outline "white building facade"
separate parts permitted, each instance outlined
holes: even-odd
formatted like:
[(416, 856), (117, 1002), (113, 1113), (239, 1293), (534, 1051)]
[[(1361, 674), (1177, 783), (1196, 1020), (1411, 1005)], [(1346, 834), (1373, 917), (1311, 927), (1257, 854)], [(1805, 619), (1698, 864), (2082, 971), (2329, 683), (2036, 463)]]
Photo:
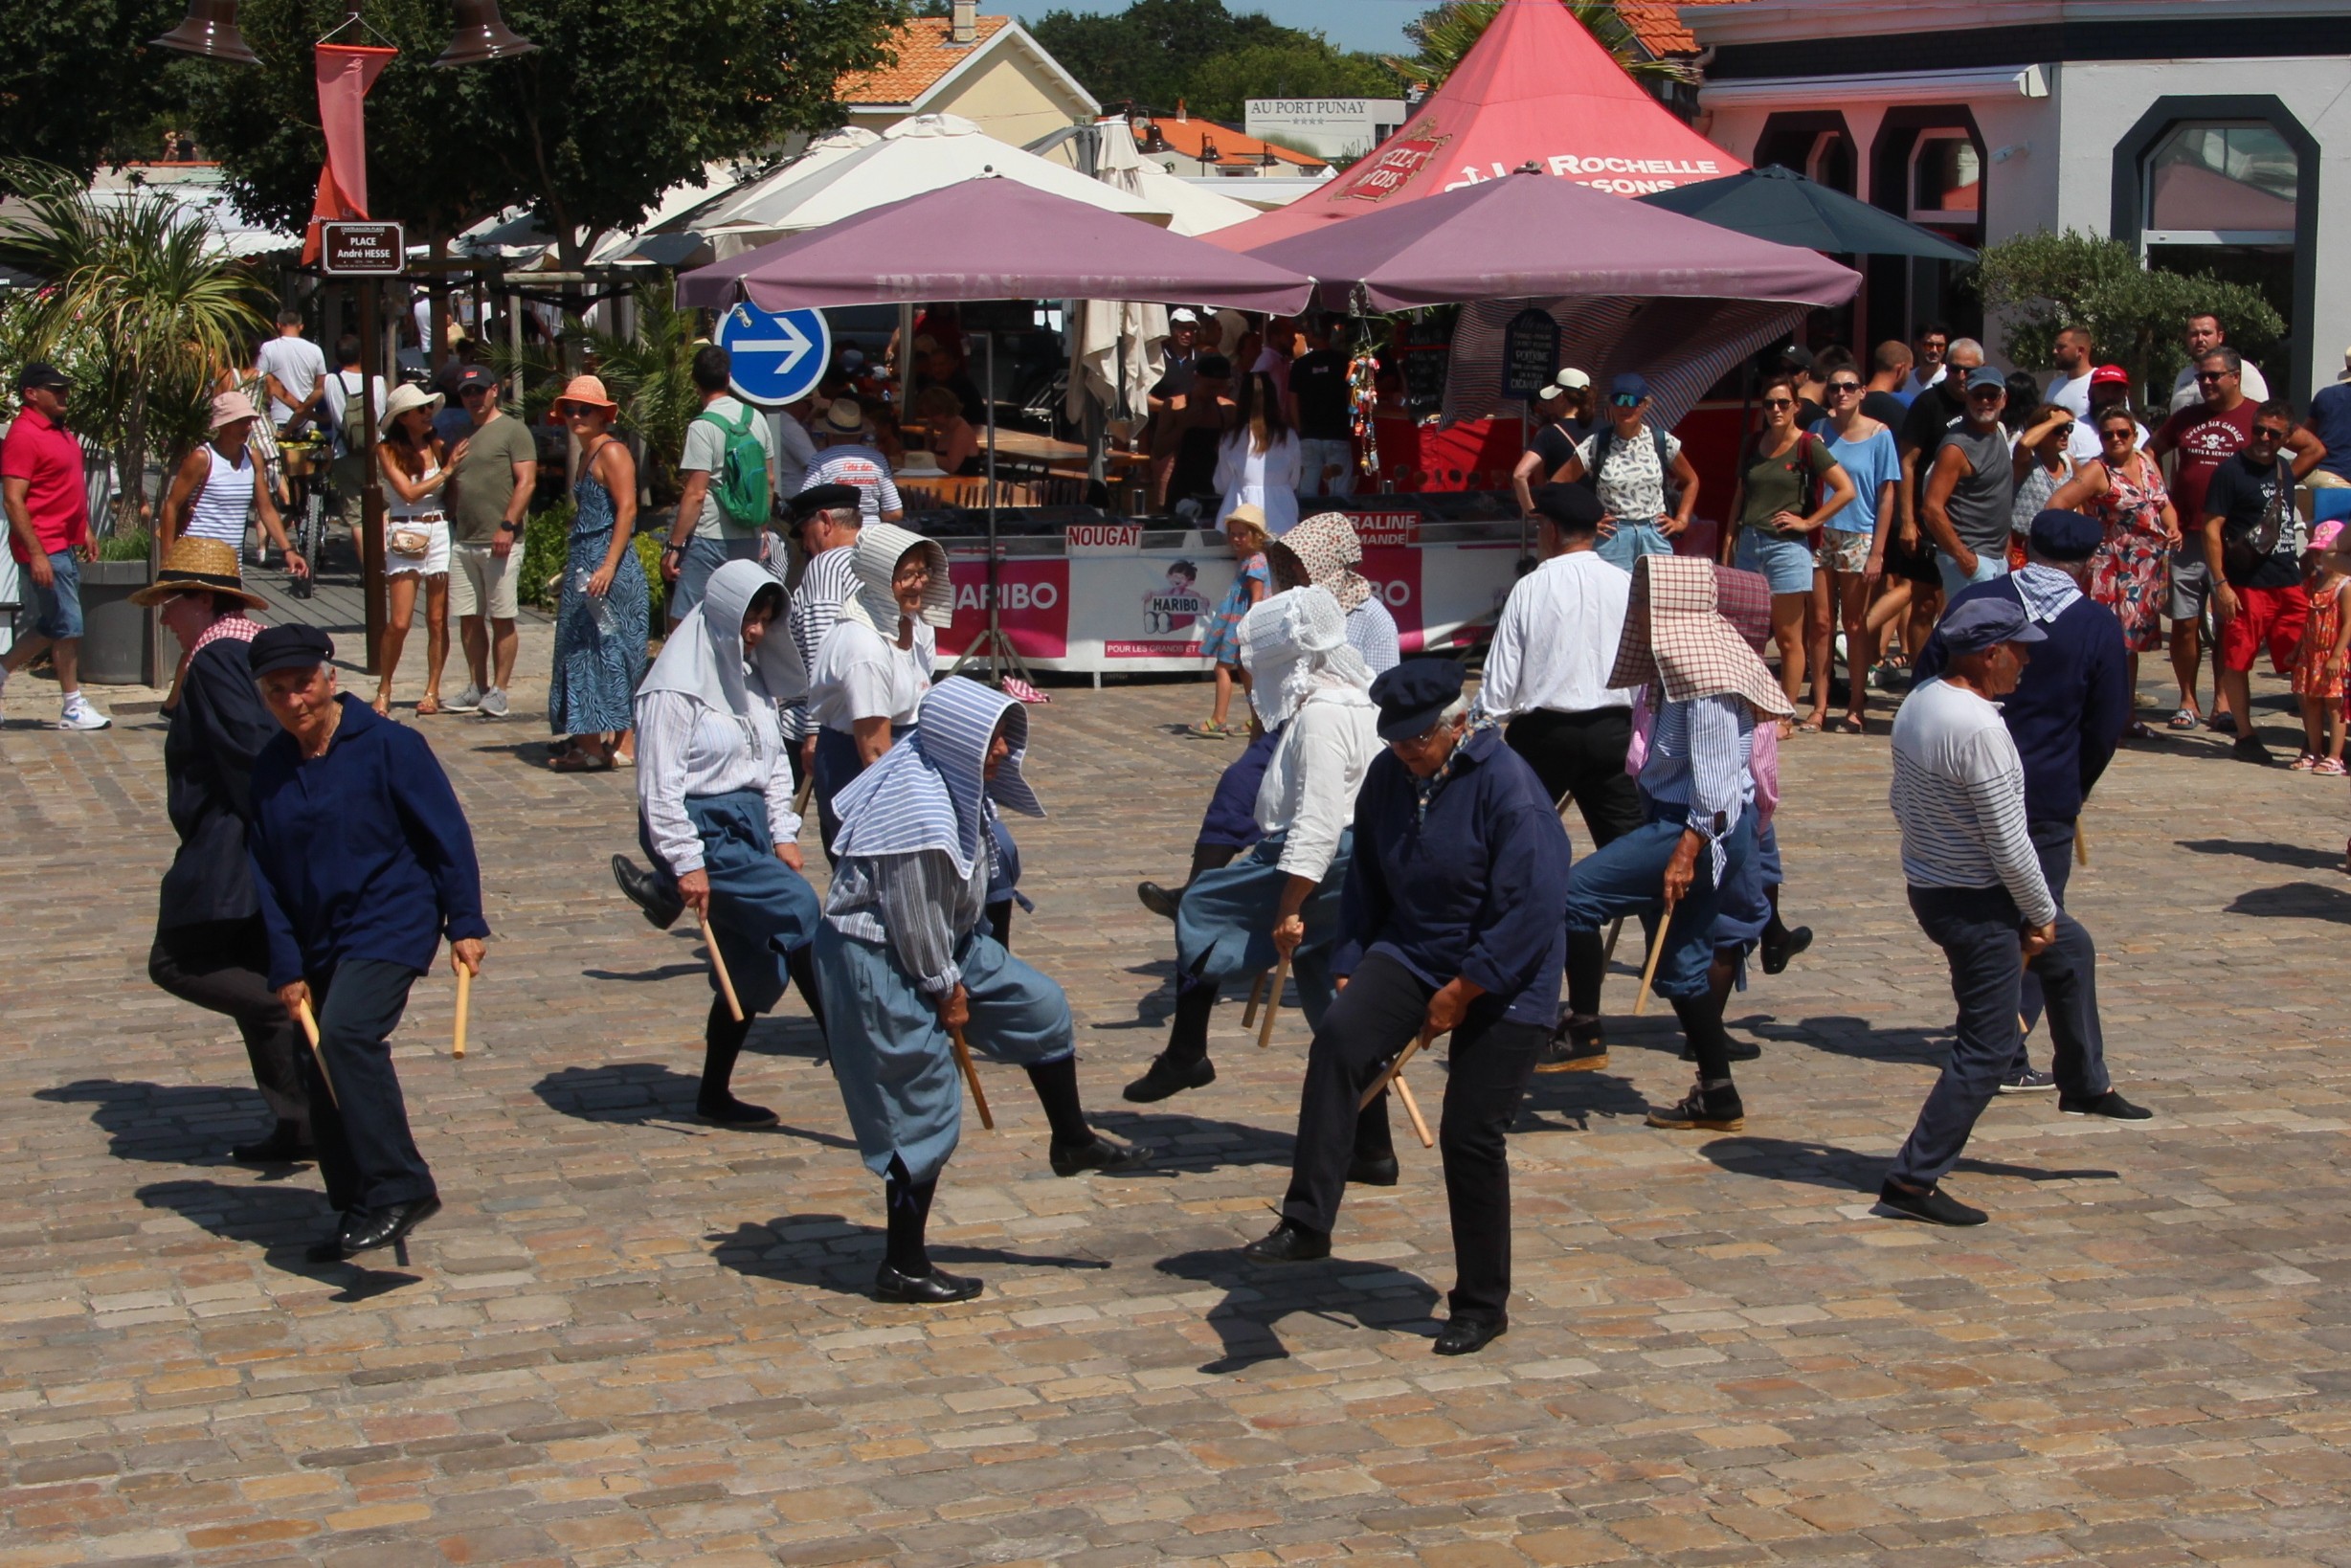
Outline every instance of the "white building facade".
[[(2154, 264), (2259, 286), (2290, 323), (2288, 347), (2268, 369), (2273, 389), (2305, 406), (2314, 385), (2331, 380), (2351, 323), (2351, 0), (1939, 0), (1930, 5), (1856, 0), (1756, 0), (1747, 4), (1684, 6), (1680, 13), (1706, 51), (1698, 129), (1751, 165), (1781, 163), (1975, 247), (2040, 230), (2078, 229), (2129, 240)], [(1979, 327), (1951, 290), (1951, 264), (1871, 257), (1853, 335), (1860, 344), (1906, 336), (1916, 323), (1940, 317), (1961, 331)]]

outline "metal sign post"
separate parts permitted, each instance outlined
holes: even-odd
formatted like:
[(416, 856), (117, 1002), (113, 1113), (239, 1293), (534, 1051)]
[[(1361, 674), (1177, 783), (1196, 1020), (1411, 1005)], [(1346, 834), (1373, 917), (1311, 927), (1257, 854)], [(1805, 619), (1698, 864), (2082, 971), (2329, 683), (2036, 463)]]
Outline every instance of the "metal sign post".
[(385, 540), (386, 506), (376, 451), (379, 412), (372, 392), (381, 373), (382, 347), (376, 322), (381, 281), (401, 276), (405, 268), (405, 241), (401, 224), (373, 222), (329, 222), (322, 225), (321, 267), (325, 276), (354, 278), (359, 305), (363, 415), (359, 447), (364, 477), (362, 543), (365, 618), (365, 673), (373, 674), (381, 669), (380, 652), (388, 620)]

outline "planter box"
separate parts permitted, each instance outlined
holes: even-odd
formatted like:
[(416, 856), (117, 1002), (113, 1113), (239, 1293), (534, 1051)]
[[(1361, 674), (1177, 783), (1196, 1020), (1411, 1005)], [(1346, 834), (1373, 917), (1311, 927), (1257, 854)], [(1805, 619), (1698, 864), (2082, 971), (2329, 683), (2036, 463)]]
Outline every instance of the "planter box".
[(84, 632), (80, 652), (80, 677), (91, 683), (144, 685), (150, 681), (150, 661), (157, 633), (153, 612), (130, 602), (130, 594), (152, 581), (152, 568), (147, 561), (92, 561), (79, 564)]

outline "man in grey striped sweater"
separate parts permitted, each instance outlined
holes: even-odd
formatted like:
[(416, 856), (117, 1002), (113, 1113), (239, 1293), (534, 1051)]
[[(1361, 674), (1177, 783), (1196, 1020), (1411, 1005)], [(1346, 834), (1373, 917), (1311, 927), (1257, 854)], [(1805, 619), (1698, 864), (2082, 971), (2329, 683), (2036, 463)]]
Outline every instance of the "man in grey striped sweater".
[(2094, 946), (2087, 930), (2060, 909), (2050, 893), (2026, 828), (2023, 765), (1995, 701), (2014, 690), (2031, 645), (2046, 638), (2019, 603), (2001, 595), (1959, 604), (1937, 629), (1950, 660), (1942, 677), (1920, 683), (1904, 704), (1893, 726), (1892, 806), (1902, 835), (1902, 862), (1912, 907), (1923, 930), (1945, 952), (1959, 1014), (1947, 1063), (1881, 1187), (1880, 1207), (1903, 1216), (1949, 1225), (1982, 1224), (1988, 1216), (1939, 1190), (2018, 1047), (2021, 980), (2028, 963), (2049, 998), (2061, 1110), (2122, 1120), (2144, 1118), (2107, 1082), (2097, 1022)]

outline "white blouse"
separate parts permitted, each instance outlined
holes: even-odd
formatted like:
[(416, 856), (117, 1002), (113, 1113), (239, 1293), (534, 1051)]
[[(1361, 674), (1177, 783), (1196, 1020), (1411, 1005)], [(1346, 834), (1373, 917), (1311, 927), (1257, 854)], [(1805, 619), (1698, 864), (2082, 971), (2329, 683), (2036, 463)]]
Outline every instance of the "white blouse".
[(684, 809), (684, 799), (759, 789), (764, 795), (772, 836), (778, 846), (797, 840), (802, 820), (792, 807), (794, 782), (772, 704), (753, 700), (750, 720), (761, 732), (769, 754), (764, 764), (755, 756), (737, 721), (678, 691), (658, 690), (641, 693), (636, 705), (638, 799), (651, 842), (674, 877), (705, 866), (701, 838)]
[(1368, 767), (1382, 747), (1377, 728), (1378, 710), (1362, 697), (1326, 691), (1308, 699), (1286, 726), (1265, 773), (1255, 808), (1257, 824), (1267, 836), (1284, 835), (1278, 865), (1283, 872), (1320, 883), (1329, 870), (1342, 834), (1351, 824), (1356, 796)]
[(810, 671), (808, 712), (817, 725), (850, 733), (857, 720), (886, 717), (899, 728), (916, 724), (922, 696), (929, 689), (936, 655), (936, 633), (927, 622), (915, 621), (911, 646), (902, 650), (859, 621), (843, 618), (825, 634)]

